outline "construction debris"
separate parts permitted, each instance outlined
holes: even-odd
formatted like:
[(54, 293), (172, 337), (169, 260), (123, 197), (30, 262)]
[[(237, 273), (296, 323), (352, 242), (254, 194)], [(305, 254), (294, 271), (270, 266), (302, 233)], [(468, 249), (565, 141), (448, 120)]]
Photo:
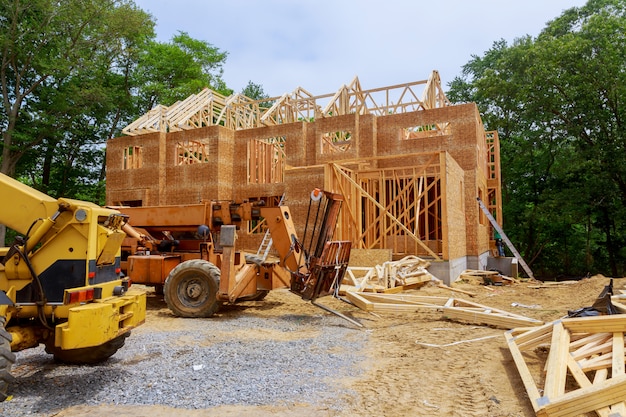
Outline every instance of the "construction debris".
[[(531, 329), (526, 328), (514, 329), (505, 333), (506, 340), (537, 417), (563, 417), (576, 416), (593, 411), (603, 417), (626, 415), (626, 383), (624, 333), (626, 329), (626, 316), (621, 314), (596, 317), (566, 318)], [(549, 352), (541, 375), (537, 376), (532, 374), (525, 360), (536, 350), (548, 348)]]
[(396, 261), (387, 261), (379, 265), (371, 267), (355, 267), (349, 266), (339, 293), (344, 294), (350, 291), (357, 292), (361, 292), (365, 291), (370, 292), (395, 293), (409, 289), (413, 289), (435, 279), (427, 270), (430, 265), (430, 263), (416, 256), (410, 255)]
[(350, 302), (365, 311), (372, 312), (400, 313), (407, 312), (414, 312), (422, 310), (442, 311), (442, 318), (468, 323), (488, 325), (508, 329), (523, 326), (541, 326), (543, 322), (530, 318), (490, 307), (485, 306), (465, 300), (445, 297), (411, 295), (405, 294), (382, 294), (347, 292), (346, 297)]
[(517, 279), (503, 275), (499, 271), (491, 270), (464, 270), (457, 279), (467, 283), (500, 286), (519, 282)]

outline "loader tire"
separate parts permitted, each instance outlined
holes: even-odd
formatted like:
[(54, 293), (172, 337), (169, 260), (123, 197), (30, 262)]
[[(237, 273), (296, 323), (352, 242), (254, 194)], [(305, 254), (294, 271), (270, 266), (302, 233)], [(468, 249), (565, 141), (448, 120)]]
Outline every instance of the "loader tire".
[(217, 298), (221, 272), (216, 266), (207, 261), (195, 259), (183, 262), (176, 266), (167, 277), (164, 287), (164, 298), (170, 310), (176, 315), (182, 317), (211, 317), (218, 311), (221, 303)]
[(104, 361), (116, 353), (125, 343), (125, 339), (130, 335), (129, 331), (101, 345), (93, 347), (73, 349), (63, 350), (55, 346), (53, 337), (46, 341), (46, 352), (53, 355), (56, 361), (69, 364), (96, 364)]
[(12, 340), (12, 335), (4, 328), (5, 318), (0, 316), (0, 402), (5, 401), (8, 396), (8, 387), (14, 380), (11, 374), (11, 369), (16, 360), (16, 356), (11, 350), (10, 344)]

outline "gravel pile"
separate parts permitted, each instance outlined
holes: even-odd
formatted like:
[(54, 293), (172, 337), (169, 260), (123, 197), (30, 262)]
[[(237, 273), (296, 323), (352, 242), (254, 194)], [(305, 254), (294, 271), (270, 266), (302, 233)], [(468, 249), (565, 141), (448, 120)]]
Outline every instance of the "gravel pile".
[(0, 416), (51, 416), (63, 409), (79, 404), (164, 405), (181, 408), (198, 409), (221, 405), (281, 405), (300, 404), (321, 405), (337, 410), (341, 410), (341, 397), (349, 393), (338, 383), (341, 378), (357, 376), (362, 370), (362, 351), (368, 332), (354, 328), (341, 319), (330, 315), (287, 315), (270, 318), (244, 315), (236, 318), (176, 319), (180, 326), (154, 330), (159, 324), (139, 326), (127, 340), (125, 346), (106, 362), (95, 366), (72, 366), (57, 364), (41, 347), (20, 352), (12, 373), (17, 378), (8, 391), (12, 398), (0, 404)]

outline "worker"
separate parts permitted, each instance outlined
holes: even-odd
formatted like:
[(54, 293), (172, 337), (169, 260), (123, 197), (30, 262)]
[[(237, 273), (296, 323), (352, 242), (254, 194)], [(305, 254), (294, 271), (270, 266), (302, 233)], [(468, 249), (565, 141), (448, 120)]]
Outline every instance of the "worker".
[(498, 257), (505, 257), (504, 247), (502, 238), (500, 234), (497, 230), (494, 230), (494, 236), (496, 248), (496, 253)]

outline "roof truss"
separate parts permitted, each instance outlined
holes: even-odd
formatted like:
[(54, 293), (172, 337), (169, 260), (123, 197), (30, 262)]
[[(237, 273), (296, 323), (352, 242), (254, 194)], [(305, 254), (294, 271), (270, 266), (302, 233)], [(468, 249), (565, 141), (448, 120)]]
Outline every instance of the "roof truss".
[[(170, 132), (216, 125), (220, 125), (236, 130), (303, 121), (309, 122), (321, 117), (330, 117), (348, 114), (368, 114), (383, 115), (444, 107), (450, 104), (441, 86), (441, 80), (437, 71), (433, 71), (430, 77), (426, 80), (367, 90), (362, 90), (359, 78), (355, 77), (349, 85), (344, 85), (334, 94), (315, 96), (301, 87), (280, 97), (254, 100), (239, 93), (228, 97), (206, 88), (200, 92), (170, 106), (158, 105), (122, 130), (124, 134), (137, 135), (156, 132)], [(423, 88), (421, 99), (418, 93), (418, 88)]]

